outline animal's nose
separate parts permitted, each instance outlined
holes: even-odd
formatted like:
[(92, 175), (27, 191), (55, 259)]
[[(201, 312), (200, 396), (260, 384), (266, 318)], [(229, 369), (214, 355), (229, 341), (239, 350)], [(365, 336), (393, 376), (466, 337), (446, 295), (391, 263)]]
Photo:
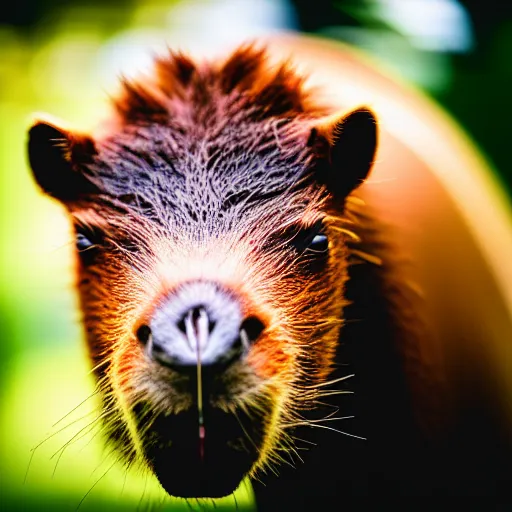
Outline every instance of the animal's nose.
[(137, 329), (137, 338), (145, 345), (148, 356), (163, 365), (175, 368), (195, 366), (199, 363), (206, 366), (219, 364), (228, 365), (244, 356), (249, 350), (252, 344), (259, 338), (265, 327), (262, 321), (255, 316), (242, 317), (239, 301), (225, 290), (215, 284), (202, 282), (185, 285), (178, 293), (170, 295), (156, 310), (150, 321)]

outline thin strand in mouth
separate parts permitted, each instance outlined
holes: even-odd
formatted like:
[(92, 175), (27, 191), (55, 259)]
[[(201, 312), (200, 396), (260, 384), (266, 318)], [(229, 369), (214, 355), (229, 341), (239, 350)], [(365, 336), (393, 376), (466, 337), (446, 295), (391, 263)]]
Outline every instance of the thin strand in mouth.
[[(195, 341), (197, 360), (196, 370), (197, 388), (198, 428), (199, 442), (199, 451), (201, 460), (204, 460), (205, 428), (204, 422), (203, 403), (202, 367), (201, 354), (201, 347), (205, 347), (207, 343), (209, 334), (209, 321), (208, 314), (203, 307), (198, 309), (189, 311), (185, 319), (185, 326), (187, 338), (190, 342)], [(240, 331), (240, 337), (244, 353), (248, 352), (250, 345), (249, 336), (243, 328)]]
[(188, 340), (195, 339), (196, 343), (197, 365), (196, 364), (197, 372), (196, 376), (197, 380), (197, 397), (198, 419), (199, 451), (201, 460), (204, 460), (205, 426), (204, 426), (203, 403), (202, 375), (201, 356), (201, 347), (206, 345), (208, 333), (208, 326), (209, 322), (207, 313), (203, 308), (199, 308), (198, 317), (194, 319), (194, 312), (190, 311), (185, 320), (185, 323)]

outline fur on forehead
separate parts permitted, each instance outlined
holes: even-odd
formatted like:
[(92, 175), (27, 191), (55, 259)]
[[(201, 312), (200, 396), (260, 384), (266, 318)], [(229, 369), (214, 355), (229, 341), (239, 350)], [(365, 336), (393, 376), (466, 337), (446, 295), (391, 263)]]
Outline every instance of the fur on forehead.
[(325, 114), (325, 110), (313, 102), (310, 94), (303, 86), (304, 79), (295, 73), (288, 63), (272, 66), (264, 49), (248, 45), (239, 48), (224, 61), (196, 63), (184, 54), (173, 52), (156, 59), (153, 76), (139, 81), (122, 80), (121, 91), (113, 103), (121, 121), (125, 124), (153, 123), (190, 125), (196, 128), (204, 128), (217, 123), (220, 117), (230, 117), (243, 113), (247, 120), (259, 121), (277, 117), (290, 119), (299, 116), (310, 116), (317, 117)]
[(307, 143), (313, 121), (325, 115), (326, 110), (314, 104), (300, 77), (285, 63), (273, 69), (264, 50), (245, 45), (223, 62), (195, 63), (184, 55), (173, 53), (157, 59), (153, 76), (139, 81), (122, 80), (120, 95), (113, 101), (119, 122), (108, 136), (99, 141), (94, 173), (100, 180), (103, 189), (110, 195), (160, 210), (188, 212), (192, 218), (205, 216), (204, 212), (225, 212), (244, 203), (261, 204), (261, 200), (278, 196), (304, 182), (312, 155)]

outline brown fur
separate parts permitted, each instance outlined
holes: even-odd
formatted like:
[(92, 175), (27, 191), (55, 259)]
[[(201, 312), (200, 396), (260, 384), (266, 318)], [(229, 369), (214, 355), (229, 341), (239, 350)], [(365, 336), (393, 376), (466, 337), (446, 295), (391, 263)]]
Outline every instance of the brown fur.
[[(324, 482), (331, 482), (325, 494), (378, 497), (425, 490), (419, 484), (437, 463), (423, 429), (412, 404), (414, 393), (429, 405), (443, 386), (420, 352), (423, 330), (418, 293), (400, 279), (399, 260), (383, 233), (388, 233), (350, 193), (365, 179), (373, 161), (377, 136), (374, 116), (365, 109), (340, 116), (317, 104), (288, 64), (271, 68), (264, 51), (246, 45), (222, 62), (196, 63), (179, 53), (156, 59), (153, 77), (122, 83), (109, 132), (94, 141), (40, 122), (31, 129), (29, 155), (34, 174), (41, 187), (64, 204), (77, 231), (93, 244), (77, 257), (78, 285), (89, 350), (102, 400), (107, 435), (128, 464), (138, 462), (157, 476), (167, 491), (182, 496), (218, 496), (232, 491), (246, 473), (257, 480), (282, 463), (298, 464), (301, 439), (320, 445), (309, 454), (300, 475), (317, 496), (324, 496)], [(198, 398), (192, 375), (163, 366), (150, 357), (136, 332), (147, 325), (165, 301), (172, 300), (190, 283), (214, 283), (238, 302), (244, 318), (257, 317), (265, 327), (246, 356), (227, 368), (205, 368), (206, 424), (212, 459), (198, 460), (195, 451)], [(293, 475), (256, 492), (264, 507), (280, 509), (272, 489), (281, 489), (293, 510), (304, 506), (302, 490), (293, 489)], [(308, 247), (312, 236), (319, 233), (328, 237), (329, 247), (318, 255)], [(334, 437), (329, 422), (346, 418), (349, 426)], [(369, 444), (353, 443), (360, 434), (369, 436)], [(428, 479), (425, 489), (436, 488), (438, 479)], [(452, 462), (460, 455), (455, 449), (446, 460)], [(348, 380), (352, 367), (357, 369), (355, 380)], [(348, 392), (358, 390), (355, 403)], [(330, 471), (334, 456), (339, 466)]]
[(114, 105), (124, 123), (129, 124), (160, 122), (167, 124), (175, 118), (196, 122), (202, 127), (220, 111), (227, 118), (241, 113), (256, 121), (277, 117), (288, 119), (301, 115), (317, 117), (325, 114), (325, 109), (314, 103), (310, 95), (302, 86), (303, 78), (297, 75), (288, 64), (282, 64), (274, 69), (268, 66), (265, 52), (246, 45), (237, 50), (225, 62), (196, 64), (185, 55), (171, 52), (168, 56), (157, 59), (155, 63), (155, 75), (150, 79), (134, 81), (123, 80), (120, 94), (114, 101)]
[[(196, 64), (183, 55), (171, 54), (156, 61), (154, 77), (136, 82), (123, 81), (120, 95), (114, 102), (118, 122), (105, 137), (79, 146), (89, 150), (88, 159), (77, 158), (76, 137), (41, 122), (32, 129), (29, 147), (32, 167), (41, 186), (65, 204), (79, 233), (94, 244), (79, 256), (78, 283), (90, 353), (104, 405), (107, 433), (129, 463), (138, 460), (154, 468), (160, 480), (165, 472), (186, 472), (183, 459), (157, 468), (160, 455), (155, 446), (168, 446), (167, 433), (179, 419), (191, 414), (196, 404), (191, 381), (149, 359), (135, 335), (140, 324), (148, 323), (163, 300), (174, 297), (187, 282), (213, 281), (238, 298), (244, 317), (259, 317), (266, 328), (246, 357), (205, 385), (212, 418), (221, 410), (226, 422), (245, 417), (245, 427), (226, 446), (235, 446), (233, 458), (247, 458), (240, 468), (233, 462), (231, 483), (215, 487), (209, 480), (219, 473), (206, 469), (206, 482), (184, 482), (181, 487), (173, 487), (179, 473), (168, 479), (170, 492), (188, 495), (216, 495), (233, 489), (245, 472), (253, 475), (282, 459), (281, 451), (294, 450), (289, 433), (301, 419), (300, 412), (312, 408), (332, 367), (344, 307), (343, 290), (347, 274), (343, 198), (366, 177), (375, 149), (375, 122), (367, 110), (319, 124), (326, 111), (315, 104), (287, 63), (272, 69), (264, 52), (246, 45), (223, 62)], [(330, 240), (330, 255), (316, 255), (297, 243), (318, 224)], [(210, 433), (224, 428), (213, 420)], [(166, 417), (172, 417), (169, 427), (159, 426)], [(198, 471), (191, 467), (189, 480)]]

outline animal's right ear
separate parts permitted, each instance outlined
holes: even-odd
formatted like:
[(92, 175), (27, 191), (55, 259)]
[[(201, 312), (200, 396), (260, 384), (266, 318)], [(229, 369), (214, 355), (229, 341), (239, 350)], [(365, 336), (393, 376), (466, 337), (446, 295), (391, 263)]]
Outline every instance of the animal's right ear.
[(53, 124), (45, 121), (36, 121), (29, 130), (28, 147), (28, 158), (35, 179), (44, 192), (63, 202), (69, 202), (77, 199), (81, 196), (94, 193), (97, 189), (93, 183), (84, 175), (85, 166), (93, 161), (96, 150), (93, 139), (87, 135), (73, 133), (59, 128)]
[(374, 115), (368, 108), (359, 108), (345, 115), (336, 115), (323, 120), (316, 126), (312, 128), (308, 142), (316, 155), (319, 164), (318, 171), (318, 177), (328, 188), (335, 198), (343, 199), (365, 181), (372, 167), (377, 145), (377, 123)]

